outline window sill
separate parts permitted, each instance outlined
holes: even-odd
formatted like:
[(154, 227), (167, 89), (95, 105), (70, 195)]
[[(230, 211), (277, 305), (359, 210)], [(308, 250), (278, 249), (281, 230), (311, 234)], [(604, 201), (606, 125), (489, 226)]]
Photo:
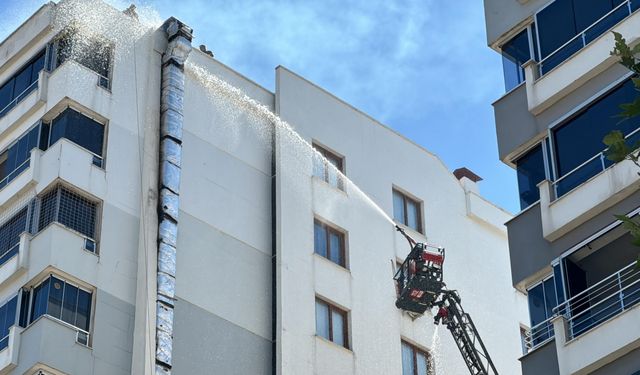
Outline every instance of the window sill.
[(341, 350), (348, 354), (352, 355), (355, 353), (350, 349), (338, 344), (323, 337), (316, 334), (313, 336), (318, 340), (322, 342), (326, 343), (333, 347)]

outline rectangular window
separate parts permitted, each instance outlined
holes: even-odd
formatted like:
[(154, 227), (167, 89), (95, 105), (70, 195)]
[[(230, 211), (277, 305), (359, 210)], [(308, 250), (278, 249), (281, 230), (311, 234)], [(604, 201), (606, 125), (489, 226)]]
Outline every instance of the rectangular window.
[(531, 49), (529, 41), (529, 29), (525, 29), (510, 40), (501, 47), (502, 55), (505, 86), (505, 90), (509, 91), (517, 86), (525, 80), (524, 70), (521, 66), (531, 59)]
[(531, 325), (531, 340), (533, 346), (541, 343), (554, 335), (553, 326), (548, 320), (553, 316), (553, 310), (557, 305), (556, 291), (553, 276), (528, 289), (527, 293)]
[(314, 252), (322, 256), (343, 267), (346, 267), (345, 234), (322, 222), (316, 219), (314, 222)]
[(562, 178), (557, 184), (556, 189), (557, 197), (561, 196), (602, 171), (611, 164), (610, 160), (598, 156), (606, 148), (602, 141), (605, 135), (614, 130), (620, 130), (626, 137), (633, 133), (636, 138), (640, 133), (634, 133), (639, 127), (637, 121), (621, 121), (618, 116), (621, 111), (620, 104), (633, 102), (638, 94), (630, 78), (581, 110), (569, 119), (552, 129), (556, 172), (558, 178)]
[(38, 218), (37, 232), (43, 230), (52, 222), (57, 222), (85, 236), (92, 241), (96, 241), (96, 233), (98, 209), (99, 204), (83, 196), (74, 192), (63, 186), (59, 185), (49, 190), (42, 195), (38, 197), (40, 208)]
[(429, 354), (425, 351), (421, 350), (415, 346), (404, 341), (401, 342), (402, 348), (402, 375), (428, 375), (432, 373), (430, 370), (430, 361)]
[(536, 202), (540, 199), (538, 184), (546, 178), (543, 152), (541, 143), (539, 144), (515, 161), (517, 172), (517, 177), (521, 209), (524, 209)]
[(18, 103), (25, 98), (30, 93), (36, 89), (39, 73), (44, 67), (45, 50), (41, 50), (38, 54), (7, 81), (0, 86), (0, 118), (7, 113)]
[(27, 225), (27, 218), (28, 208), (23, 206), (17, 213), (13, 215), (6, 221), (0, 225), (0, 265), (5, 263), (19, 252), (20, 235), (28, 230)]
[(415, 230), (420, 233), (423, 233), (421, 203), (414, 199), (402, 193), (395, 189), (392, 190), (393, 197), (393, 212), (394, 220), (406, 226)]
[(316, 335), (322, 337), (343, 347), (349, 349), (347, 312), (322, 300), (316, 298)]
[(91, 152), (95, 157), (94, 162), (97, 166), (102, 167), (105, 127), (104, 125), (70, 108), (68, 108), (61, 113), (48, 125), (49, 139), (46, 146), (49, 147), (57, 142), (60, 138), (65, 138)]
[(4, 304), (0, 309), (0, 350), (4, 349), (8, 346), (9, 336), (9, 332), (10, 328), (16, 324), (16, 319), (18, 296), (16, 295)]
[(30, 153), (33, 148), (37, 148), (39, 144), (40, 127), (39, 125), (34, 127), (22, 135), (1, 153), (0, 154), (0, 189), (4, 187), (29, 167), (30, 161)]
[(67, 323), (87, 333), (90, 328), (90, 321), (92, 297), (92, 293), (68, 282), (58, 277), (51, 275), (45, 280), (30, 291), (31, 304), (31, 314), (29, 318), (29, 325), (41, 316), (46, 315)]
[(53, 43), (54, 47), (54, 59), (53, 64), (54, 68), (61, 65), (68, 60), (73, 60), (98, 74), (99, 76), (98, 85), (108, 89), (110, 88), (110, 74), (113, 51), (113, 45), (105, 40), (93, 39), (79, 33), (76, 30), (68, 29)]
[(314, 176), (318, 177), (332, 186), (344, 191), (344, 182), (339, 173), (344, 173), (343, 164), (343, 158), (315, 144), (312, 146), (320, 155), (314, 153), (313, 166), (313, 172)]

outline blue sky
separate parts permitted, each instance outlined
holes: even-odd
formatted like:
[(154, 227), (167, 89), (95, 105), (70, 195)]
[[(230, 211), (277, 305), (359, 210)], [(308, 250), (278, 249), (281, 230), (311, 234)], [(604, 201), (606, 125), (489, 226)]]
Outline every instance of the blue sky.
[[(401, 1), (327, 0), (320, 1), (296, 0), (179, 0), (142, 1), (141, 8), (154, 8), (162, 19), (175, 16), (194, 28), (195, 45), (206, 44), (219, 60), (271, 90), (274, 86), (274, 67), (283, 65), (307, 78), (438, 155), (451, 170), (464, 165), (485, 179), (480, 186), (482, 195), (511, 212), (518, 212), (517, 190), (514, 171), (502, 164), (498, 159), (491, 103), (504, 93), (500, 56), (486, 46), (482, 1), (405, 0)], [(4, 38), (44, 2), (40, 0), (0, 0), (0, 40)], [(122, 9), (127, 5), (124, 0), (110, 0), (113, 4)]]

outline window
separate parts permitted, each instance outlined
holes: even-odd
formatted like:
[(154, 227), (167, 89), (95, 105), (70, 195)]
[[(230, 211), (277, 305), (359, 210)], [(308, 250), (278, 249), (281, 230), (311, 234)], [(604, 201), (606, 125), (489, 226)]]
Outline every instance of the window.
[(315, 253), (330, 260), (335, 263), (343, 267), (346, 267), (345, 235), (345, 234), (315, 219), (314, 222), (314, 249)]
[(341, 190), (344, 190), (344, 182), (338, 172), (344, 173), (343, 164), (343, 158), (342, 158), (327, 150), (315, 144), (312, 146), (320, 155), (314, 153), (313, 174), (324, 181)]
[[(28, 319), (29, 325), (41, 316), (46, 315), (67, 323), (87, 333), (90, 328), (90, 324), (92, 297), (92, 293), (62, 279), (52, 275), (23, 295), (30, 296), (31, 306), (31, 313)], [(22, 310), (21, 315), (27, 314), (27, 311)], [(22, 322), (27, 320), (21, 317)]]
[[(606, 32), (617, 23), (629, 15), (629, 11), (635, 11), (638, 6), (636, 1), (631, 2), (631, 7), (623, 0), (555, 0), (536, 14), (536, 22), (538, 29), (541, 59), (549, 58), (544, 61), (541, 72), (544, 74), (571, 56), (587, 44)], [(575, 37), (581, 33), (582, 37)]]
[(0, 225), (0, 265), (5, 263), (19, 252), (20, 235), (28, 230), (27, 226), (28, 208), (23, 206), (17, 213), (13, 215), (5, 222)]
[(324, 301), (316, 298), (316, 335), (324, 338), (348, 349), (349, 348), (347, 312)]
[(103, 151), (105, 127), (104, 125), (68, 107), (52, 121), (43, 132), (47, 131), (50, 133), (47, 145), (51, 146), (61, 138), (65, 138), (84, 148), (94, 154), (94, 162), (97, 166), (102, 167)]
[(539, 144), (515, 161), (517, 172), (517, 177), (521, 209), (524, 209), (539, 200), (539, 189), (537, 185), (546, 178), (543, 155), (542, 144)]
[(44, 68), (45, 50), (42, 50), (29, 62), (23, 67), (19, 71), (0, 87), (0, 118), (7, 113), (18, 103), (25, 98), (30, 93), (37, 88), (37, 84), (39, 73)]
[(556, 289), (553, 276), (552, 276), (529, 289), (527, 294), (531, 324), (532, 329), (531, 334), (532, 345), (534, 346), (541, 343), (554, 335), (553, 326), (548, 320), (553, 316), (553, 310), (557, 305)]
[(0, 153), (0, 189), (4, 187), (29, 167), (30, 161), (30, 153), (33, 148), (39, 148), (40, 126), (35, 126), (10, 145), (4, 152)]
[(109, 42), (89, 37), (80, 33), (75, 30), (69, 29), (64, 32), (53, 44), (54, 51), (53, 55), (54, 59), (52, 63), (54, 68), (61, 65), (68, 60), (73, 60), (98, 74), (99, 76), (98, 84), (103, 87), (109, 89), (110, 87), (110, 79), (111, 59), (113, 52), (113, 47)]
[(431, 373), (429, 369), (430, 367), (430, 361), (429, 354), (425, 351), (421, 350), (415, 346), (404, 341), (401, 342), (402, 348), (402, 375), (427, 375)]
[(395, 189), (393, 189), (393, 212), (394, 220), (421, 233), (423, 232), (421, 210), (421, 203), (412, 198), (411, 198)]
[(53, 222), (57, 222), (87, 237), (87, 241), (84, 248), (95, 253), (95, 246), (98, 206), (98, 203), (92, 201), (72, 191), (65, 187), (60, 185), (49, 190), (37, 198), (39, 203), (39, 207), (37, 232), (41, 231)]
[(521, 66), (531, 59), (531, 50), (529, 40), (529, 29), (527, 28), (506, 43), (501, 48), (502, 52), (503, 68), (505, 84), (505, 90), (508, 91), (516, 87), (525, 80), (524, 70)]
[(4, 304), (0, 309), (0, 350), (7, 348), (9, 340), (9, 331), (11, 327), (15, 325), (16, 321), (17, 305), (18, 300), (18, 296), (16, 295)]
[(633, 102), (638, 94), (631, 80), (627, 80), (580, 111), (570, 119), (552, 129), (556, 172), (558, 178), (563, 177), (557, 186), (557, 196), (561, 196), (600, 172), (612, 163), (606, 159), (595, 158), (605, 147), (602, 141), (605, 135), (614, 130), (620, 130), (624, 135), (628, 135), (639, 128), (637, 121), (622, 121), (617, 116), (621, 111), (620, 104)]

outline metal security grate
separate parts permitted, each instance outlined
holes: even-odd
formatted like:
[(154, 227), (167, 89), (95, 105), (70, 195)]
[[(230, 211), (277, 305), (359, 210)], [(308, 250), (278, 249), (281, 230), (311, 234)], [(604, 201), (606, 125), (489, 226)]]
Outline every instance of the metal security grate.
[(37, 233), (53, 222), (57, 222), (65, 226), (82, 234), (90, 239), (94, 240), (96, 236), (96, 229), (98, 205), (97, 203), (78, 194), (63, 186), (59, 185), (37, 198), (36, 207), (39, 207)]

